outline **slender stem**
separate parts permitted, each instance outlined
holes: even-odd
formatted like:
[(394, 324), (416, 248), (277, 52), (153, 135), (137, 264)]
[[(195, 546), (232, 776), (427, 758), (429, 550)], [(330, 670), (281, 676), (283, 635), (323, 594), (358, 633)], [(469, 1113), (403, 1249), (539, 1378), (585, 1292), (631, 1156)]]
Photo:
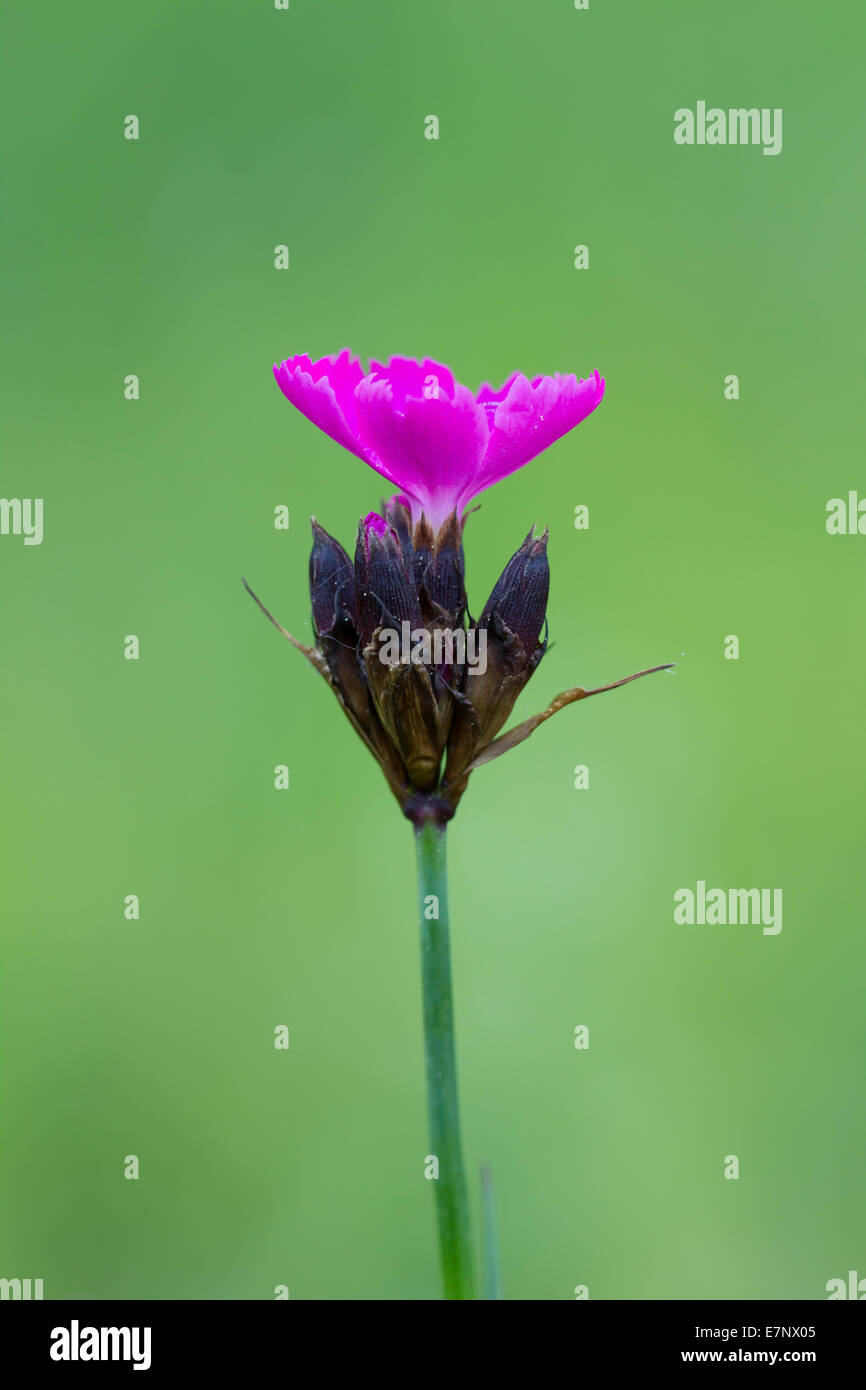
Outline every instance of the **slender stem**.
[(481, 1168), (482, 1214), (483, 1240), (483, 1297), (488, 1300), (502, 1300), (503, 1298), (496, 1212), (491, 1165), (484, 1163)]
[(452, 999), (445, 843), (445, 826), (426, 818), (415, 825), (417, 855), (423, 1003), (429, 1124), (431, 1153), (438, 1161), (438, 1176), (434, 1182), (444, 1289), (446, 1299), (474, 1299), (474, 1292), (467, 1192), (461, 1149)]

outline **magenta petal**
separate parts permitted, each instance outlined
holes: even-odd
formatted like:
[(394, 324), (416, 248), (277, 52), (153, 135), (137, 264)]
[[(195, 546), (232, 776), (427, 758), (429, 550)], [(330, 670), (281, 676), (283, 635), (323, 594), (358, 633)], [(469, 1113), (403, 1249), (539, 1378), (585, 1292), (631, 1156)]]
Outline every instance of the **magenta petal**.
[(386, 379), (392, 387), (394, 403), (401, 411), (408, 397), (426, 398), (435, 395), (453, 398), (455, 389), (455, 381), (452, 373), (448, 367), (427, 357), (421, 361), (401, 356), (392, 356), (386, 365), (372, 360), (369, 375)]
[(356, 393), (356, 405), (362, 438), (368, 449), (380, 459), (387, 459), (392, 481), (421, 506), (435, 530), (456, 506), (467, 481), (475, 476), (487, 445), (489, 433), (484, 411), (477, 405), (473, 393), (463, 386), (455, 385), (453, 397), (406, 398), (402, 411), (397, 409), (391, 384), (383, 378), (374, 377), (363, 380)]
[(282, 392), (310, 421), (333, 439), (366, 461), (371, 462), (359, 440), (353, 392), (364, 375), (361, 363), (346, 349), (340, 353), (313, 363), (307, 355), (301, 354), (274, 365), (274, 375)]
[(316, 426), (368, 464), (402, 492), (415, 521), (423, 509), (434, 528), (439, 526), (455, 508), (459, 514), (473, 496), (529, 461), (591, 413), (603, 398), (604, 382), (597, 372), (585, 382), (572, 375), (538, 376), (530, 381), (520, 373), (511, 374), (498, 389), (484, 382), (475, 395), (455, 381), (448, 367), (433, 360), (393, 356), (385, 363), (373, 362), (367, 374), (349, 349), (314, 362), (305, 353), (274, 366), (274, 375), (284, 395)]
[(531, 383), (521, 374), (516, 374), (497, 391), (485, 385), (479, 392), (479, 399), (490, 420), (490, 440), (483, 459), (473, 479), (468, 480), (460, 499), (461, 506), (480, 491), (518, 469), (586, 418), (601, 402), (604, 392), (604, 380), (595, 372), (592, 377), (581, 381), (574, 374), (536, 377)]
[(383, 536), (391, 529), (387, 521), (379, 514), (375, 512), (370, 512), (362, 519), (362, 526), (366, 538), (367, 531), (372, 531), (379, 536)]
[(487, 382), (482, 383), (477, 393), (477, 400), (485, 406), (503, 401), (508, 394), (513, 384), (522, 374), (515, 370), (504, 382), (500, 388), (494, 388)]

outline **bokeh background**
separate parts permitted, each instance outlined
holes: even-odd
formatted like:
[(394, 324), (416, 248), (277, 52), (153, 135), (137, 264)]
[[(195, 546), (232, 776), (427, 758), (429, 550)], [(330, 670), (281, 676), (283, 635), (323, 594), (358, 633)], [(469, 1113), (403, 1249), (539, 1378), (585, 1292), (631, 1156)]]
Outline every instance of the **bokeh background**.
[[(6, 18), (4, 497), (44, 497), (44, 544), (0, 537), (3, 601), (2, 1276), (43, 1277), (46, 1297), (267, 1299), (284, 1283), (294, 1299), (425, 1299), (440, 1293), (427, 1150), (412, 838), (376, 768), (319, 680), (243, 593), (241, 575), (299, 637), (309, 633), (306, 573), (311, 513), (349, 545), (359, 518), (381, 498), (379, 479), (295, 413), (272, 382), (271, 363), (296, 351), (433, 354), (473, 387), (511, 372), (601, 371), (609, 385), (601, 410), (544, 456), (485, 496), (467, 531), (469, 589), (476, 610), (532, 522), (551, 526), (551, 650), (516, 709), (522, 719), (573, 682), (596, 684), (668, 659), (678, 670), (565, 711), (517, 751), (475, 775), (450, 837), (454, 965), (465, 1148), (478, 1219), (477, 1165), (493, 1163), (508, 1298), (613, 1298), (824, 1298), (826, 1280), (865, 1268), (863, 1067), (863, 538), (825, 533), (826, 500), (866, 486), (862, 448), (862, 15), (839, 4), (826, 24), (804, 0), (710, 5), (439, 0), (436, 6), (294, 0), (288, 13), (248, 1), (120, 6), (18, 7)], [(784, 108), (784, 149), (676, 147), (672, 112), (697, 103)], [(675, 926), (672, 893), (702, 878), (712, 886), (783, 888), (784, 930)], [(274, 1051), (275, 1025), (291, 1028), (290, 1051)], [(123, 399), (126, 374), (140, 375), (140, 400)], [(140, 141), (123, 139), (125, 115), (140, 117)], [(140, 661), (123, 659), (125, 635), (140, 637)], [(590, 246), (590, 269), (573, 269), (575, 244)], [(590, 1026), (590, 1050), (573, 1049), (575, 1025)], [(123, 1179), (126, 1154), (140, 1157), (140, 1181)], [(274, 790), (273, 768), (289, 765), (291, 789)], [(140, 921), (123, 918), (128, 893), (140, 894)], [(273, 528), (276, 505), (291, 507), (289, 532)], [(727, 1154), (739, 1156), (740, 1181), (722, 1177)], [(575, 765), (590, 767), (590, 789), (574, 790)], [(726, 635), (739, 636), (740, 660), (723, 659)], [(740, 376), (740, 400), (722, 395), (728, 373)], [(290, 246), (290, 270), (273, 269), (279, 243)], [(590, 507), (590, 529), (574, 530), (576, 505)], [(439, 116), (440, 140), (424, 139), (426, 115)]]

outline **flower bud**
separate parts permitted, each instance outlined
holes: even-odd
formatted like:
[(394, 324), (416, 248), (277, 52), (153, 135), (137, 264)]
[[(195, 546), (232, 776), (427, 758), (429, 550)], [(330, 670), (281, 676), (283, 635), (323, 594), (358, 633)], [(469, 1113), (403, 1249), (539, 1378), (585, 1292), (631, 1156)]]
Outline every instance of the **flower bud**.
[(309, 567), (313, 625), (319, 651), (324, 662), (323, 671), (355, 729), (380, 763), (391, 787), (401, 804), (407, 792), (406, 770), (391, 740), (378, 719), (360, 659), (353, 564), (343, 547), (313, 519), (313, 544)]
[(445, 616), (452, 627), (462, 626), (466, 604), (465, 577), (465, 563), (462, 542), (462, 528), (457, 520), (456, 513), (452, 513), (440, 529), (436, 539), (434, 552), (425, 569), (422, 582), (424, 591), (435, 606), (435, 612)]
[(338, 624), (348, 622), (354, 627), (356, 620), (353, 565), (347, 553), (335, 538), (330, 535), (312, 518), (313, 544), (309, 565), (310, 589), (314, 630), (317, 636), (329, 635)]
[(379, 515), (370, 513), (360, 525), (355, 560), (356, 592), (358, 611), (359, 650), (367, 685), (379, 720), (398, 753), (413, 785), (424, 792), (437, 784), (444, 742), (440, 709), (427, 668), (416, 661), (390, 660), (380, 639), (386, 629), (395, 644), (407, 623), (409, 635), (423, 628), (423, 616), (412, 569), (406, 566), (398, 532)]
[(478, 622), (478, 628), (506, 630), (519, 637), (527, 663), (535, 655), (544, 621), (549, 594), (550, 574), (547, 552), (548, 534), (546, 529), (542, 537), (534, 538), (531, 530), (521, 547), (511, 559), (496, 584)]
[(477, 674), (466, 673), (452, 721), (443, 786), (456, 802), (465, 787), (465, 772), (476, 756), (492, 741), (507, 719), (516, 700), (542, 658), (547, 645), (539, 641), (549, 593), (548, 532), (536, 539), (532, 530), (511, 559), (493, 589), (477, 624), (477, 634), (483, 634), (486, 642), (486, 670)]
[(422, 615), (414, 582), (404, 560), (399, 537), (395, 529), (376, 513), (370, 513), (363, 520), (359, 528), (355, 557), (355, 592), (358, 615), (358, 633), (362, 652), (367, 648), (379, 628), (400, 630), (403, 622), (408, 621), (413, 629), (421, 625)]

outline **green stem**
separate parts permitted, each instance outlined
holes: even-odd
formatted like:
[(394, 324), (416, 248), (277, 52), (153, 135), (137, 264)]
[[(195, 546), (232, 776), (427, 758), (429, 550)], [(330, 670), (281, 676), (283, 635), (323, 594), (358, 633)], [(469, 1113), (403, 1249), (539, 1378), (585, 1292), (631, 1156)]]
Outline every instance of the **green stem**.
[(481, 1171), (483, 1246), (483, 1297), (488, 1300), (503, 1300), (496, 1213), (492, 1173), (489, 1163), (484, 1163)]
[(422, 819), (415, 826), (417, 856), (426, 1070), (431, 1154), (438, 1160), (438, 1177), (434, 1182), (445, 1298), (461, 1300), (474, 1298), (468, 1203), (461, 1148), (452, 1001), (445, 840), (445, 826), (432, 819)]

